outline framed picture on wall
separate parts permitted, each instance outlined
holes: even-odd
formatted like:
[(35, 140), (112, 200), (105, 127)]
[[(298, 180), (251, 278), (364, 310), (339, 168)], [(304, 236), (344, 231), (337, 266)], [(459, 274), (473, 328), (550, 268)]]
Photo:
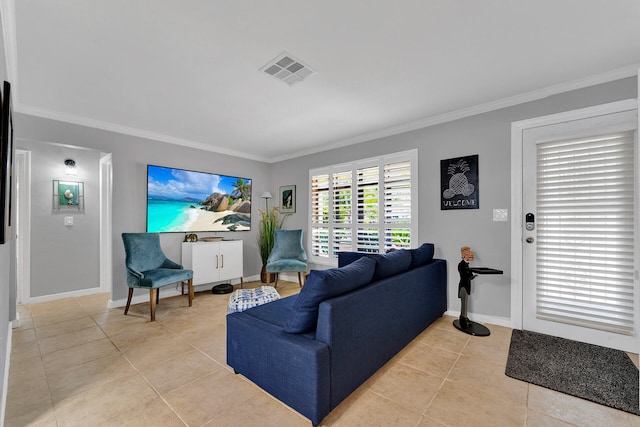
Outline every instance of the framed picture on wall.
[(290, 185), (288, 186), (281, 186), (279, 190), (280, 196), (280, 213), (296, 213), (296, 185)]
[(468, 156), (441, 160), (441, 210), (470, 209), (479, 209), (479, 190), (478, 167), (478, 154)]
[(66, 210), (71, 210), (84, 211), (84, 182), (53, 180), (53, 209), (57, 211)]

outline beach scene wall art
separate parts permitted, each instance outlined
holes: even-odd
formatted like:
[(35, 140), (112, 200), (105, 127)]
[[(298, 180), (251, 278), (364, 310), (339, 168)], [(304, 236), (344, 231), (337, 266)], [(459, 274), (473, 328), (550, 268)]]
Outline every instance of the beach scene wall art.
[(251, 229), (251, 179), (246, 178), (151, 165), (147, 165), (147, 232), (187, 232), (246, 231)]

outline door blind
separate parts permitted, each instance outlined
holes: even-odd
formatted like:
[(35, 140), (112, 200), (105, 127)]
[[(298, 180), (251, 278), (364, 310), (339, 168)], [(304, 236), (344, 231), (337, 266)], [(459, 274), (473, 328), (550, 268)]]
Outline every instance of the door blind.
[(634, 133), (630, 132), (597, 137), (537, 143), (537, 263), (536, 314), (537, 318), (625, 334), (633, 334), (634, 286)]

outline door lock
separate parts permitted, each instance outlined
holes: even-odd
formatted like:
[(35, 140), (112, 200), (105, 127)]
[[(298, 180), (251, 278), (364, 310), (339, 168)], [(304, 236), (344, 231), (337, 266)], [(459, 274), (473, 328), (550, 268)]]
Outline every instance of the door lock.
[(526, 242), (530, 244), (534, 242), (534, 238), (532, 237), (528, 237), (526, 240)]
[(527, 213), (525, 216), (525, 226), (526, 230), (531, 231), (535, 230), (535, 217), (533, 213)]

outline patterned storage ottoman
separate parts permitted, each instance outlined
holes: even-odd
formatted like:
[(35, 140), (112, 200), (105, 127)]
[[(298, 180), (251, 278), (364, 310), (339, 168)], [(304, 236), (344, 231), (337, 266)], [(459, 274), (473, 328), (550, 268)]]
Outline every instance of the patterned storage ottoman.
[(228, 304), (228, 313), (240, 312), (256, 306), (260, 305), (280, 299), (280, 296), (274, 288), (270, 286), (263, 286), (253, 289), (238, 289), (231, 294)]

